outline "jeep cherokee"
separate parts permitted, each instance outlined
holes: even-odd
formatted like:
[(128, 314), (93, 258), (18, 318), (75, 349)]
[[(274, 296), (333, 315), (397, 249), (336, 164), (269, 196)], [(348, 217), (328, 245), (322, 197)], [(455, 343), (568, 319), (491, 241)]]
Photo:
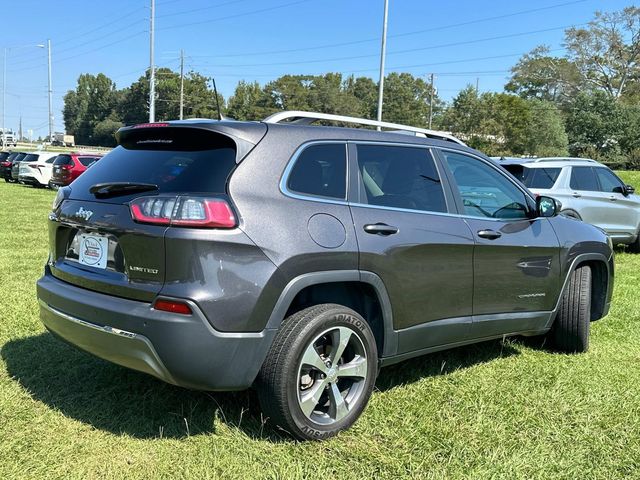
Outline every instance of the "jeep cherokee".
[(610, 305), (614, 267), (611, 241), (601, 229), (557, 214), (558, 206), (551, 197), (536, 197), (490, 159), (447, 134), (387, 124), (415, 135), (364, 129), (307, 125), (317, 119), (372, 124), (370, 120), (286, 111), (259, 122), (193, 120), (146, 124), (119, 129), (118, 146), (57, 195), (49, 219), (49, 258), (37, 287), (42, 322), (53, 334), (97, 356), (186, 388), (208, 390), (257, 389), (262, 408), (270, 420), (299, 439), (324, 439), (350, 426), (360, 416), (370, 397), (380, 367), (431, 352), (510, 335), (547, 335), (556, 349), (580, 353), (588, 349), (590, 322), (606, 315)]

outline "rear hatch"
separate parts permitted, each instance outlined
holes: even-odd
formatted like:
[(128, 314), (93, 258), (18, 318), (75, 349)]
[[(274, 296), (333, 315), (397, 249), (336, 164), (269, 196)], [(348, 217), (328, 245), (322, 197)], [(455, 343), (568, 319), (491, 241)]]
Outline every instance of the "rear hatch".
[(140, 128), (133, 127), (122, 130), (118, 136), (120, 145), (81, 175), (71, 185), (60, 190), (58, 199), (65, 198), (55, 210), (50, 223), (50, 267), (53, 275), (65, 281), (84, 288), (121, 297), (150, 302), (162, 288), (165, 277), (165, 233), (169, 227), (169, 221), (163, 222), (163, 213), (188, 198), (215, 197), (230, 202), (227, 196), (227, 181), (236, 164), (239, 149), (248, 151), (246, 141), (207, 129), (171, 124), (151, 125)]
[(19, 168), (19, 176), (34, 176), (35, 171), (38, 167), (37, 163), (39, 158), (39, 154), (28, 154), (20, 161)]
[(64, 184), (70, 183), (71, 175), (71, 170), (74, 166), (74, 162), (71, 155), (63, 154), (59, 154), (56, 158), (53, 163), (52, 176), (52, 182), (58, 182)]

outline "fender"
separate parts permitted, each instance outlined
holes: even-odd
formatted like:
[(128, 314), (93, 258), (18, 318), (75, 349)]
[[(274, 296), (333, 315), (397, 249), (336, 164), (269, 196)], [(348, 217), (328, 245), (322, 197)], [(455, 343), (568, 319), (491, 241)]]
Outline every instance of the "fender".
[(336, 270), (332, 271), (311, 272), (296, 277), (289, 281), (280, 295), (270, 316), (265, 329), (277, 330), (280, 326), (290, 305), (297, 294), (305, 288), (314, 285), (338, 282), (361, 282), (371, 285), (376, 293), (382, 309), (382, 313), (384, 329), (384, 343), (381, 357), (392, 356), (397, 352), (397, 334), (394, 330), (391, 303), (385, 285), (379, 276), (372, 272), (356, 270)]
[(607, 273), (607, 290), (605, 300), (605, 306), (603, 316), (607, 314), (610, 301), (613, 290), (613, 275), (612, 268), (610, 264), (611, 257), (609, 258), (605, 257), (605, 255), (598, 253), (584, 253), (576, 256), (573, 260), (568, 270), (555, 306), (553, 310), (546, 328), (550, 328), (555, 320), (559, 309), (561, 300), (568, 285), (569, 280), (572, 274), (576, 269), (579, 264), (588, 261), (598, 261), (603, 263), (606, 265)]

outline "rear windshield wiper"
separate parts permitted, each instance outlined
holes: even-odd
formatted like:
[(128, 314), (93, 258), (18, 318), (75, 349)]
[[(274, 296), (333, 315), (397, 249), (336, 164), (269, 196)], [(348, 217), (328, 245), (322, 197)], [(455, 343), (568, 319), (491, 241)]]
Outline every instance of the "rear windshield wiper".
[(103, 198), (115, 196), (131, 194), (132, 193), (158, 190), (157, 184), (129, 182), (107, 182), (105, 183), (101, 183), (95, 184), (89, 188), (89, 192), (99, 198)]

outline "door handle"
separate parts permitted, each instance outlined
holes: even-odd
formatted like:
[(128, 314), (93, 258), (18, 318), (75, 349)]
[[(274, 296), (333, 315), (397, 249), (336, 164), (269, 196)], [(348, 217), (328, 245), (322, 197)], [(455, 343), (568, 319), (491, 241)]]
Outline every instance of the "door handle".
[(500, 232), (489, 229), (485, 229), (477, 232), (477, 235), (482, 238), (493, 240), (500, 238), (502, 235)]
[(617, 201), (617, 198), (616, 197), (612, 195), (612, 196), (609, 197), (610, 201), (615, 201), (613, 202)]
[(375, 224), (370, 224), (364, 225), (364, 230), (366, 233), (379, 235), (386, 236), (394, 234), (400, 230), (396, 227), (392, 226), (382, 223), (377, 223)]
[(580, 198), (582, 195), (577, 192), (573, 192), (572, 195), (575, 198)]

